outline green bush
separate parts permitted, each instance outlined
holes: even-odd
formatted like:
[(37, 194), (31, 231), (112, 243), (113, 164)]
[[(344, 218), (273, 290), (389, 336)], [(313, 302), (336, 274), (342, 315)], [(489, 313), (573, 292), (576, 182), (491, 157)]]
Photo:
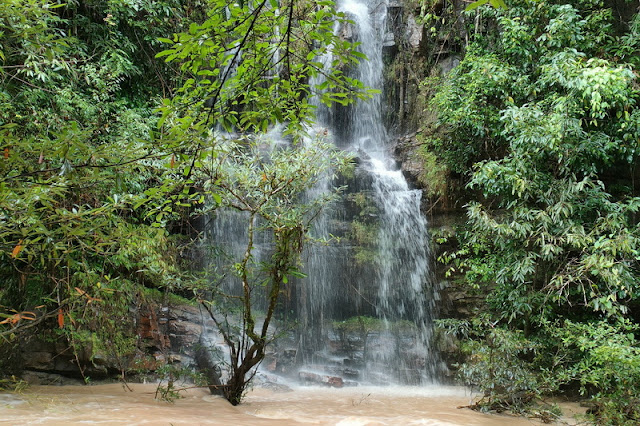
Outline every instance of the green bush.
[(636, 66), (638, 17), (619, 23), (605, 3), (597, 0), (561, 4), (524, 1), (502, 10), (481, 7), (473, 11), (479, 24), (468, 28), (473, 37), (466, 55), (432, 101), (439, 111), (440, 123), (449, 133), (432, 144), (452, 170), (466, 177), (472, 198), (467, 205), (467, 223), (458, 235), (458, 250), (445, 253), (440, 258), (466, 280), (469, 287), (486, 294), (486, 311), (472, 320), (464, 346), (468, 359), (459, 369), (465, 382), (479, 386), (484, 395), (478, 406), (526, 412), (528, 406), (546, 396), (577, 387), (593, 402), (592, 417), (601, 424), (637, 424), (638, 345), (636, 324), (632, 320), (640, 295), (640, 231), (637, 214), (640, 204), (635, 185), (635, 171), (640, 161), (640, 116)]

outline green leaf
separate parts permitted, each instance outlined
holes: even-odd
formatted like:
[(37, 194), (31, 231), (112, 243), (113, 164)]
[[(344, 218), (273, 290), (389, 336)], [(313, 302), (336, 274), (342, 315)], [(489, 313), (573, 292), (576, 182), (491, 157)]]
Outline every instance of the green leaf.
[(162, 57), (171, 55), (175, 53), (175, 50), (171, 49), (170, 49), (159, 52), (155, 56), (155, 58), (160, 58)]
[(489, 2), (489, 0), (478, 0), (468, 5), (465, 9), (465, 11), (470, 11), (475, 9)]

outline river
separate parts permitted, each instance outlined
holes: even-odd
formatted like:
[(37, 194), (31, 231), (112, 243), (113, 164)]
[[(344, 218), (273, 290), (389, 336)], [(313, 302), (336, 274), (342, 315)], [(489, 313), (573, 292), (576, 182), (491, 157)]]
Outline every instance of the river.
[[(118, 383), (86, 386), (32, 386), (22, 393), (0, 393), (0, 425), (59, 425), (88, 424), (111, 425), (281, 425), (304, 424), (354, 426), (377, 425), (463, 425), (510, 426), (542, 424), (534, 420), (504, 415), (484, 414), (461, 407), (469, 404), (472, 396), (462, 387), (358, 387), (338, 389), (306, 387), (299, 387), (290, 392), (278, 392), (261, 388), (250, 391), (243, 404), (233, 407), (222, 398), (210, 395), (207, 389), (191, 389), (183, 393), (183, 397), (172, 403), (154, 400), (156, 386), (152, 384), (130, 384), (131, 392)], [(571, 411), (576, 406), (564, 406)]]

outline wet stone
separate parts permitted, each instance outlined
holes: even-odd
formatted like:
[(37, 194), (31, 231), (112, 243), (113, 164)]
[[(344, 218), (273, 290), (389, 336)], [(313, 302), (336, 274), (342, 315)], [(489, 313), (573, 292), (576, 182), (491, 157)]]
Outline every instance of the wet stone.
[(333, 387), (340, 388), (344, 386), (344, 381), (341, 377), (325, 375), (304, 371), (300, 371), (298, 374), (300, 379), (303, 383), (319, 385), (323, 385)]

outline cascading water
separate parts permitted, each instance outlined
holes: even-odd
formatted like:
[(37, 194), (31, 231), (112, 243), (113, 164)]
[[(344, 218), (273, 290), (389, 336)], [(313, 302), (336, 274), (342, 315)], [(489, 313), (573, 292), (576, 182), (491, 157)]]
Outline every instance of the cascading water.
[[(394, 383), (414, 384), (434, 382), (440, 370), (440, 363), (431, 345), (431, 323), (436, 293), (432, 287), (429, 266), (430, 253), (426, 220), (420, 211), (421, 192), (410, 188), (390, 155), (390, 144), (381, 118), (381, 96), (376, 95), (371, 99), (347, 108), (326, 109), (318, 105), (317, 124), (313, 131), (332, 139), (337, 147), (353, 152), (358, 164), (352, 176), (341, 177), (339, 182), (330, 182), (329, 176), (308, 195), (313, 198), (336, 185), (346, 185), (348, 189), (341, 201), (332, 206), (314, 222), (313, 236), (324, 240), (336, 235), (340, 239), (325, 245), (317, 244), (308, 246), (304, 256), (305, 279), (293, 280), (281, 308), (280, 317), (294, 316), (298, 325), (296, 335), (280, 344), (284, 357), (266, 362), (275, 371), (291, 374), (300, 370), (299, 379), (306, 380), (330, 377), (373, 384)], [(382, 88), (382, 43), (387, 8), (383, 0), (368, 0), (343, 0), (337, 6), (354, 24), (334, 28), (343, 38), (360, 43), (358, 49), (369, 58), (353, 69), (345, 71), (372, 89)], [(210, 229), (213, 241), (224, 244), (229, 252), (240, 256), (246, 236), (245, 221), (240, 213), (219, 214)], [(270, 240), (260, 241), (256, 257), (270, 252)], [(332, 60), (330, 51), (322, 61), (330, 67)], [(233, 294), (232, 280), (228, 280), (226, 291)]]
[[(390, 156), (388, 138), (382, 122), (380, 95), (375, 95), (372, 100), (357, 103), (353, 108), (319, 112), (319, 125), (329, 128), (337, 146), (357, 154), (359, 164), (353, 178), (347, 180), (348, 189), (342, 202), (316, 223), (314, 232), (317, 237), (342, 236), (341, 243), (310, 248), (305, 261), (308, 278), (299, 284), (298, 293), (302, 351), (308, 369), (373, 383), (422, 383), (434, 381), (440, 369), (440, 363), (430, 344), (432, 315), (436, 293), (431, 285), (427, 223), (420, 211), (421, 191), (411, 189)], [(387, 5), (378, 1), (370, 5), (358, 0), (345, 0), (337, 6), (356, 24), (349, 28), (336, 28), (342, 35), (360, 43), (359, 50), (368, 57), (351, 73), (368, 87), (380, 89), (382, 85), (382, 43)]]

